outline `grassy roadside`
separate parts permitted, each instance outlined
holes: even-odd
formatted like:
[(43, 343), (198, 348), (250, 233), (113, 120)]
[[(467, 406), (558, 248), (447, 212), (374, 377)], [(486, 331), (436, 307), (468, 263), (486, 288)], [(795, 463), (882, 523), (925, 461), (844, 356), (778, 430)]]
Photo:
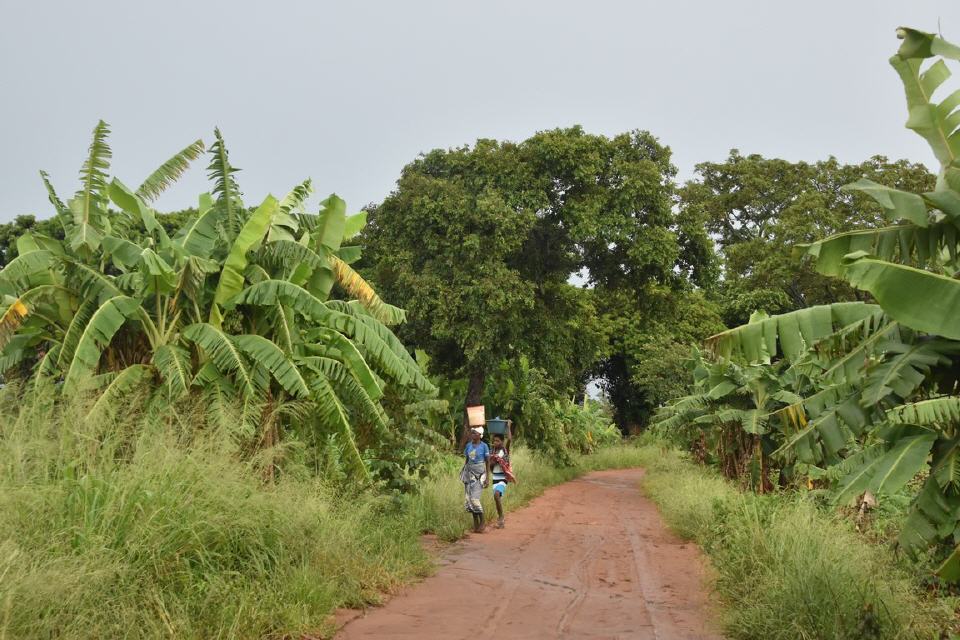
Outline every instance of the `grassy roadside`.
[[(275, 638), (330, 632), (328, 617), (337, 607), (365, 605), (432, 570), (432, 560), (420, 546), (420, 534), (431, 530), (447, 540), (461, 536), (470, 522), (462, 507), (462, 489), (455, 477), (460, 462), (452, 456), (441, 461), (418, 495), (340, 496), (309, 473), (289, 473), (273, 485), (264, 484), (259, 470), (238, 455), (229, 433), (214, 429), (178, 428), (168, 420), (143, 419), (134, 430), (84, 421), (79, 413), (51, 411), (49, 407), (4, 407), (0, 414), (0, 638)], [(586, 457), (581, 468), (558, 468), (522, 449), (515, 452), (515, 465), (522, 480), (511, 493), (506, 505), (514, 509), (552, 485), (569, 479), (585, 469), (638, 464), (640, 450), (623, 448)]]
[(699, 544), (710, 558), (716, 573), (716, 589), (722, 604), (724, 632), (731, 639), (765, 639), (851, 638), (875, 639), (900, 638), (937, 639), (951, 617), (950, 602), (925, 597), (918, 589), (919, 582), (906, 565), (898, 561), (889, 547), (864, 541), (850, 523), (818, 507), (809, 496), (795, 494), (763, 496), (743, 493), (712, 471), (692, 463), (676, 450), (649, 444), (638, 448), (647, 472), (642, 489), (656, 502), (667, 523), (680, 535)]

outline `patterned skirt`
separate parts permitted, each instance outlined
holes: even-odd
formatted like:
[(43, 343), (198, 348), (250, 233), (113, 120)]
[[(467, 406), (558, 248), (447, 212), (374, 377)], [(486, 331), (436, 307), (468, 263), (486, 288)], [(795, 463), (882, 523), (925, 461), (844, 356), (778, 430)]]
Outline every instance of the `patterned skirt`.
[(460, 474), (460, 479), (465, 488), (465, 510), (475, 514), (483, 514), (483, 509), (481, 501), (483, 484), (486, 476), (486, 465), (483, 463), (472, 463), (465, 464)]

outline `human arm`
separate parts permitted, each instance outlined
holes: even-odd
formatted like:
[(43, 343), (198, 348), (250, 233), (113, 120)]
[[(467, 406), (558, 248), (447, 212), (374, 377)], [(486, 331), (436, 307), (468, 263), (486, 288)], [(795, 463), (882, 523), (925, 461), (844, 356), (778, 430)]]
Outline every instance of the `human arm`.
[(507, 429), (504, 446), (507, 453), (509, 456), (512, 439), (512, 420), (507, 419)]
[(490, 485), (490, 480), (492, 473), (492, 466), (491, 457), (488, 452), (485, 462), (486, 469), (486, 473), (483, 485), (484, 489)]

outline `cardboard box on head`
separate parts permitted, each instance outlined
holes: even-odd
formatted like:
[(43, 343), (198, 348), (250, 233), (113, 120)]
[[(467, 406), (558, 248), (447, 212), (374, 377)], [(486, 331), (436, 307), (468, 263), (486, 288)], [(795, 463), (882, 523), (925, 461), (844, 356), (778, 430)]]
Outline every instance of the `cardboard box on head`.
[(469, 406), (466, 408), (467, 412), (468, 422), (471, 427), (477, 426), (481, 427), (485, 425), (485, 408), (482, 404), (478, 406)]

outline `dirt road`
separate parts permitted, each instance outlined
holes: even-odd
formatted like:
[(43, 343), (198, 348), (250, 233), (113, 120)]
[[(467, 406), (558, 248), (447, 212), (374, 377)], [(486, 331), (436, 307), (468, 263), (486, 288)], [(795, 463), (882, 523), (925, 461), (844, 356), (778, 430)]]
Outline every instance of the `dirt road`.
[(526, 508), (507, 515), (507, 528), (473, 536), (449, 549), (435, 575), (390, 600), (384, 607), (373, 609), (347, 623), (336, 637), (340, 639), (381, 638), (451, 639), (488, 637), (501, 639), (614, 638), (673, 640), (721, 638), (712, 628), (701, 553), (694, 545), (684, 543), (666, 529), (654, 505), (639, 493), (640, 470), (596, 472), (546, 491)]

